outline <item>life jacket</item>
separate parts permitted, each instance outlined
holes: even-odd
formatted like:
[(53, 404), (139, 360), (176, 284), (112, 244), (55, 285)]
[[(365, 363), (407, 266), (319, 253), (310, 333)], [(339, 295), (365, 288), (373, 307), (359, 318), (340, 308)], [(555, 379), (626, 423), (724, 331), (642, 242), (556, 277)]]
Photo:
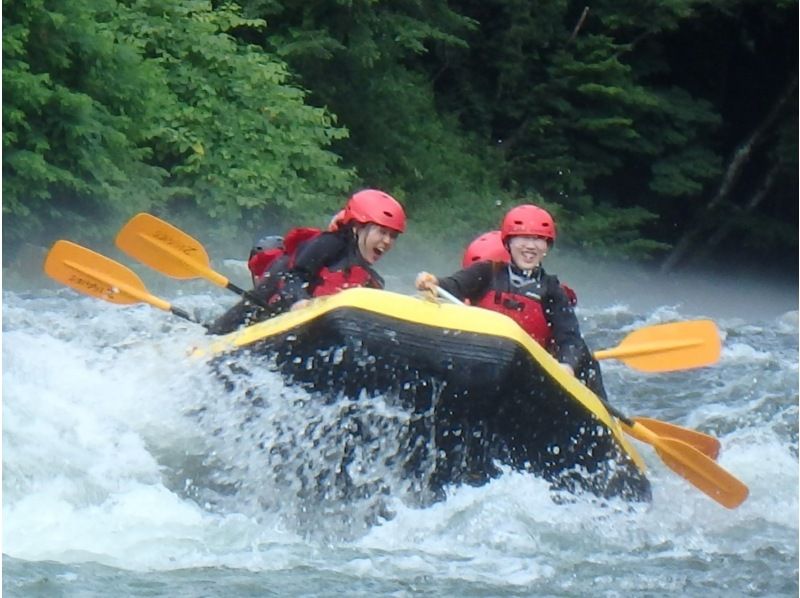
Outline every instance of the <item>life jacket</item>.
[(315, 297), (330, 295), (348, 288), (359, 287), (383, 288), (383, 281), (372, 271), (360, 265), (356, 265), (337, 269), (332, 269), (328, 267), (322, 268), (318, 274), (320, 283), (314, 286), (311, 294)]
[[(269, 306), (276, 306), (285, 300), (284, 291), (287, 287), (287, 279), (283, 276), (291, 271), (295, 265), (300, 246), (315, 239), (323, 232), (318, 229), (310, 228), (297, 228), (287, 232), (284, 242), (284, 247), (276, 254), (274, 249), (264, 253), (259, 266), (267, 265), (262, 272), (257, 288)], [(382, 289), (384, 285), (382, 278), (368, 266), (354, 263), (350, 251), (346, 250), (335, 262), (320, 268), (308, 285), (307, 292), (313, 297), (317, 297), (334, 294), (339, 291), (354, 287), (369, 287)]]
[(305, 227), (297, 227), (287, 232), (284, 237), (283, 246), (259, 252), (252, 256), (248, 262), (248, 267), (257, 283), (281, 258), (288, 258), (281, 264), (281, 268), (289, 268), (293, 265), (297, 250), (301, 244), (318, 236), (322, 232), (319, 228)]
[[(561, 288), (563, 289), (565, 293), (570, 307), (576, 307), (578, 300), (577, 295), (575, 291), (565, 283), (560, 283)], [(506, 264), (509, 262), (493, 262), (493, 272), (496, 272), (496, 269), (502, 267), (501, 264)], [(464, 299), (464, 303), (468, 305), (474, 304), (468, 299)]]
[(543, 308), (542, 299), (546, 291), (545, 280), (534, 278), (519, 287), (513, 287), (508, 279), (507, 268), (495, 270), (489, 289), (477, 302), (478, 306), (507, 315), (520, 325), (531, 337), (544, 347), (548, 347), (552, 336)]
[[(542, 301), (547, 292), (547, 279), (541, 277), (522, 280), (520, 285), (512, 285), (509, 279), (510, 274), (507, 266), (493, 268), (493, 276), (488, 290), (478, 301), (475, 305), (507, 315), (520, 325), (528, 334), (542, 346), (546, 348), (550, 347), (552, 336), (551, 328), (546, 318)], [(577, 305), (577, 295), (568, 285), (560, 284), (566, 295), (570, 306)]]

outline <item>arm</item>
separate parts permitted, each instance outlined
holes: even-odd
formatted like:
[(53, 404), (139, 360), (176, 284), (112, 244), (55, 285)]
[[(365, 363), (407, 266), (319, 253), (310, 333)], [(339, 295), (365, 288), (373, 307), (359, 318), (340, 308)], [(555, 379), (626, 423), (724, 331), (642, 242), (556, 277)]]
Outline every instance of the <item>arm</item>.
[(239, 328), (262, 320), (268, 317), (267, 311), (245, 299), (243, 299), (236, 304), (215, 320), (207, 329), (208, 334), (218, 335), (230, 333)]
[(286, 310), (278, 301), (270, 301), (275, 295), (275, 289), (280, 275), (267, 273), (257, 284), (252, 293), (263, 301), (269, 307), (264, 307), (251, 302), (248, 298), (244, 298), (215, 320), (208, 328), (208, 333), (217, 335), (230, 333), (243, 326), (253, 324), (272, 317)]
[[(600, 366), (580, 333), (578, 321), (573, 308), (575, 302), (568, 291), (556, 281), (556, 289), (551, 297), (548, 308), (553, 315), (553, 341), (556, 357), (561, 363), (569, 366), (575, 376), (602, 400), (607, 402), (608, 398), (604, 386)], [(563, 294), (563, 298), (558, 296)]]
[(545, 315), (551, 327), (553, 348), (555, 356), (559, 362), (569, 365), (574, 371), (578, 369), (579, 365), (585, 360), (588, 349), (582, 337), (577, 317), (566, 293), (560, 285), (556, 277), (551, 276), (548, 282), (548, 290), (544, 305)]
[(438, 278), (426, 272), (422, 272), (417, 276), (416, 287), (421, 290), (432, 290), (431, 285), (437, 285), (462, 301), (466, 299), (475, 302), (483, 296), (490, 285), (493, 273), (493, 264), (489, 262), (478, 262), (465, 269), (459, 271), (450, 276)]

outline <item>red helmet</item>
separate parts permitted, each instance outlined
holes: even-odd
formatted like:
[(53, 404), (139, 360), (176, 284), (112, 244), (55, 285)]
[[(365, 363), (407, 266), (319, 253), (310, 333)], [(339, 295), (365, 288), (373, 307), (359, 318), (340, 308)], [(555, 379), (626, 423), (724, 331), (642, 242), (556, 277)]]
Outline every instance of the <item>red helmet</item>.
[(328, 226), (328, 231), (333, 232), (338, 231), (343, 219), (345, 214), (345, 210), (343, 209), (338, 211), (331, 220)]
[(373, 223), (392, 229), (400, 233), (405, 232), (406, 222), (405, 212), (399, 202), (385, 192), (373, 189), (367, 189), (355, 193), (348, 201), (344, 209), (344, 214), (339, 224), (347, 224), (353, 221), (364, 224)]
[(556, 236), (556, 228), (553, 218), (546, 210), (530, 204), (523, 204), (508, 211), (503, 220), (501, 227), (502, 243), (506, 243), (509, 237), (516, 236), (538, 236), (547, 239), (550, 244), (554, 243)]
[(510, 256), (501, 238), (501, 232), (496, 230), (480, 235), (469, 244), (464, 253), (462, 261), (462, 267), (465, 268), (476, 262), (483, 261), (491, 261), (508, 263), (510, 260)]

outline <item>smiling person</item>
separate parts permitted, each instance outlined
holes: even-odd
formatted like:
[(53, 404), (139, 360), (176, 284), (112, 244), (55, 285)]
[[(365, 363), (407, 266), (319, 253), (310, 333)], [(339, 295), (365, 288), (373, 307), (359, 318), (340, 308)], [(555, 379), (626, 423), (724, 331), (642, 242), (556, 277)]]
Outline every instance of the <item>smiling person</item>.
[(450, 276), (439, 278), (427, 272), (419, 272), (416, 281), (417, 289), (435, 291), (436, 285), (463, 301), (507, 315), (517, 322), (533, 339), (549, 351), (561, 364), (563, 368), (580, 379), (594, 392), (603, 399), (607, 399), (599, 366), (582, 337), (573, 307), (575, 300), (554, 275), (547, 274), (542, 266), (542, 262), (552, 248), (556, 238), (556, 229), (553, 217), (545, 210), (532, 204), (525, 204), (513, 208), (504, 216), (498, 239), (510, 256), (510, 261), (497, 249), (495, 237), (478, 238), (476, 246), (471, 245), (464, 257), (464, 268)]
[(213, 334), (227, 333), (243, 325), (260, 321), (287, 311), (304, 307), (312, 298), (332, 294), (348, 288), (359, 287), (384, 288), (383, 278), (372, 268), (393, 246), (398, 236), (406, 230), (406, 215), (400, 203), (387, 193), (374, 189), (367, 189), (355, 193), (325, 232), (304, 228), (288, 232), (285, 236), (283, 254), (276, 259), (272, 258), (269, 266), (260, 276), (254, 292), (268, 307), (261, 307), (245, 299), (221, 316), (208, 330)]

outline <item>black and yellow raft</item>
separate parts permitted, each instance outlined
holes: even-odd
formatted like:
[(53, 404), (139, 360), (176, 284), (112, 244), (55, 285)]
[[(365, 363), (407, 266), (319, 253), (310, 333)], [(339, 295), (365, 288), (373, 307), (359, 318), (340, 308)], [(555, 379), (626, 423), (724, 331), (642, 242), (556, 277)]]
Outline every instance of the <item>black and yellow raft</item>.
[(603, 403), (574, 377), (565, 372), (553, 358), (510, 319), (501, 314), (474, 307), (441, 303), (385, 291), (357, 288), (312, 301), (308, 307), (251, 326), (221, 338), (208, 349), (213, 364), (231, 363), (231, 356), (246, 352), (250, 357), (264, 355), (264, 364), (279, 371), (286, 382), (326, 396), (365, 400), (378, 395), (394, 397), (421, 427), (419, 434), (435, 444), (436, 464), (431, 483), (440, 487), (459, 483), (482, 484), (498, 474), (502, 465), (544, 477), (554, 489), (572, 491), (587, 490), (599, 496), (648, 501), (651, 487), (644, 473), (643, 462)]

